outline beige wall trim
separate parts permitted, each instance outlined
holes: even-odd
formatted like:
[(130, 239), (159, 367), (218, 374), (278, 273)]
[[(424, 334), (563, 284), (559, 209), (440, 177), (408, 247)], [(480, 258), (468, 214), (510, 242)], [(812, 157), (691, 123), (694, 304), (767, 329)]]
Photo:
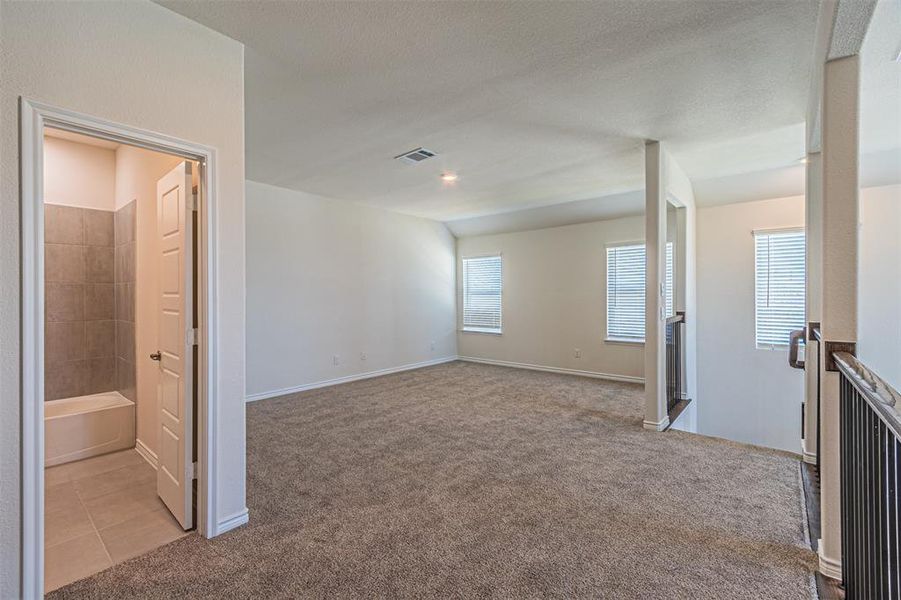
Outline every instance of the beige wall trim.
[(572, 375), (614, 381), (634, 383), (644, 383), (644, 379), (639, 377), (621, 375), (548, 366), (481, 358), (476, 357), (461, 356), (457, 358), (462, 361), (530, 370)]
[(217, 524), (217, 534), (220, 535), (245, 524), (249, 522), (249, 512), (246, 508), (237, 513), (219, 521)]
[(450, 362), (457, 360), (457, 356), (450, 356), (428, 361), (414, 363), (341, 377), (307, 384), (247, 395), (244, 401), (252, 402), (325, 387), (402, 372)]
[(654, 431), (663, 431), (667, 429), (670, 425), (668, 416), (664, 416), (662, 420), (656, 422), (647, 420), (643, 420), (643, 428), (647, 430)]
[(829, 558), (823, 555), (822, 550), (823, 547), (821, 539), (818, 545), (818, 570), (825, 576), (840, 581), (842, 580), (842, 565), (841, 560)]
[(158, 470), (158, 457), (142, 440), (138, 439), (136, 441), (135, 450), (154, 470)]
[[(802, 447), (802, 458), (805, 463), (813, 465), (816, 465), (817, 460), (817, 456), (816, 452), (810, 452), (806, 447)], [(806, 446), (806, 444), (802, 444), (802, 446)]]

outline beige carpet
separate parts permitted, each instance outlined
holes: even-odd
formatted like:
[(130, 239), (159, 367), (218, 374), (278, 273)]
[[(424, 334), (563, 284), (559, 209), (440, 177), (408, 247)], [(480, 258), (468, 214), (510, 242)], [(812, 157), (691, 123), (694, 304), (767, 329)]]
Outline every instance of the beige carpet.
[(247, 405), (249, 525), (210, 541), (193, 535), (55, 592), (50, 598), (149, 598), (444, 597), (741, 598), (794, 599), (811, 597), (815, 555), (806, 545), (798, 461), (783, 454), (677, 432), (653, 433), (641, 429), (641, 388), (635, 385), (459, 362), (313, 391)]

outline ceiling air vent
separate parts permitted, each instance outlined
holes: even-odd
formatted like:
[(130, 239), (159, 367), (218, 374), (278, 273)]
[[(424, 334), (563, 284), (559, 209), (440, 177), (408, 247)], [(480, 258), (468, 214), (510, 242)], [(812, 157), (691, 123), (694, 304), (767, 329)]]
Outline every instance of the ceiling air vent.
[(416, 164), (433, 157), (437, 154), (422, 147), (406, 152), (395, 157), (395, 158), (411, 164)]

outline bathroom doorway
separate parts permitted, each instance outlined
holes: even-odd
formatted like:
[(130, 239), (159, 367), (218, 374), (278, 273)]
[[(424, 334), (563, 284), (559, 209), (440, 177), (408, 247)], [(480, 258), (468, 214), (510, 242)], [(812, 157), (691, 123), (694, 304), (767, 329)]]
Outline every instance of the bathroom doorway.
[(194, 526), (193, 477), (193, 343), (184, 332), (194, 330), (194, 266), (196, 227), (193, 196), (197, 189), (198, 163), (181, 157), (49, 127), (44, 133), (44, 222), (45, 350), (44, 371), (45, 509), (44, 513), (45, 591), (49, 591), (182, 537)]
[(32, 346), (34, 360), (22, 363), (25, 380), (23, 438), (30, 450), (23, 472), (24, 490), (34, 490), (25, 507), (25, 572), (35, 590), (50, 591), (193, 533), (209, 535), (211, 453), (207, 437), (214, 408), (209, 401), (209, 321), (213, 316), (208, 294), (211, 275), (208, 233), (213, 208), (208, 195), (212, 150), (195, 152), (133, 129), (134, 138), (115, 125), (85, 126), (77, 115), (52, 115), (47, 108), (31, 141), (36, 142), (33, 163), (23, 163), (23, 267), (26, 304), (22, 346)]

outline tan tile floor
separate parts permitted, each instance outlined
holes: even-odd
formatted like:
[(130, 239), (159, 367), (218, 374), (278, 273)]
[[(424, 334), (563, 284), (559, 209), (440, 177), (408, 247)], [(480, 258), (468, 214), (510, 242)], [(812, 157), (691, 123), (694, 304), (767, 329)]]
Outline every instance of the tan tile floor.
[(156, 472), (135, 450), (127, 450), (45, 469), (45, 591), (48, 592), (168, 543), (186, 534), (165, 507), (156, 494)]

